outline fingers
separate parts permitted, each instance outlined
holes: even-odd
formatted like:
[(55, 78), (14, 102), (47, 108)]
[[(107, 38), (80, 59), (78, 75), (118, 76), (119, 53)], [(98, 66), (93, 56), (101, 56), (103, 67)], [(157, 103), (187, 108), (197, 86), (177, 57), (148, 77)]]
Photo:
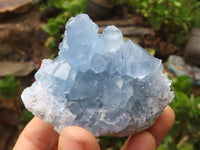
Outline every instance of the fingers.
[(52, 150), (56, 148), (57, 146), (58, 135), (51, 126), (45, 123), (38, 118), (36, 117), (34, 117), (31, 121), (25, 128), (21, 134), (13, 150), (20, 150), (24, 149), (33, 150)]
[(155, 150), (156, 148), (156, 143), (155, 139), (151, 133), (147, 131), (142, 131), (144, 132), (141, 132), (132, 136), (131, 137), (129, 140), (128, 145), (125, 147), (123, 147), (123, 150), (134, 150), (132, 149), (137, 150)]
[(90, 132), (85, 129), (84, 129), (80, 127), (75, 126), (72, 126), (65, 128), (62, 132), (59, 138), (59, 146), (58, 150), (100, 150), (100, 148), (96, 139)]
[(175, 118), (174, 111), (170, 108), (172, 107), (167, 106), (164, 110), (164, 111), (161, 115), (156, 121), (152, 127), (151, 127), (147, 130), (134, 135), (130, 136), (124, 145), (122, 149), (123, 150), (130, 150), (134, 149), (141, 150), (155, 150), (160, 144), (166, 135), (172, 127), (174, 123)]
[(164, 110), (164, 111), (161, 115), (156, 121), (152, 127), (148, 129), (149, 133), (150, 131), (154, 137), (155, 138), (157, 147), (158, 147), (164, 138), (170, 130), (171, 129), (173, 125), (175, 120), (175, 116), (174, 112), (170, 106), (167, 106)]
[(27, 125), (21, 134), (13, 150), (20, 150), (24, 149), (33, 150), (56, 150), (58, 145), (58, 137), (59, 139), (59, 150), (86, 150), (84, 149), (91, 150), (100, 150), (98, 143), (95, 137), (88, 131), (87, 130), (80, 127), (73, 126), (65, 128), (61, 134), (59, 138), (59, 136), (54, 130), (51, 126), (45, 123), (38, 118), (34, 117), (31, 122)]
[[(153, 126), (147, 130), (134, 135), (129, 137), (122, 149), (125, 150), (130, 150), (134, 149), (139, 150), (155, 150), (172, 127), (174, 122), (175, 116), (173, 110), (168, 106), (167, 106), (161, 116), (158, 118)], [(84, 149), (91, 150), (98, 150), (100, 149), (95, 137), (88, 131), (80, 127), (72, 126), (64, 129), (60, 136), (59, 141), (59, 150), (65, 150), (69, 149), (78, 150), (86, 150)]]

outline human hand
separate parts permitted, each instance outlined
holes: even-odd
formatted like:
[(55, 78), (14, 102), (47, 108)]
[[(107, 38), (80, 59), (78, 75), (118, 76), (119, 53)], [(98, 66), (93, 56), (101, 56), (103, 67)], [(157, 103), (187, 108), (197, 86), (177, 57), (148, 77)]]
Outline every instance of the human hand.
[[(74, 126), (66, 127), (59, 136), (59, 134), (55, 132), (53, 128), (36, 117), (34, 117), (25, 128), (21, 134), (13, 150), (20, 150), (24, 149), (29, 150), (82, 150), (101, 150), (96, 139), (90, 132), (83, 128)], [(121, 150), (155, 150), (159, 146), (161, 142), (172, 127), (173, 126), (175, 117), (174, 112), (168, 105), (164, 110), (164, 111), (161, 115), (156, 121), (153, 126), (146, 130), (137, 134), (130, 136), (127, 140)]]

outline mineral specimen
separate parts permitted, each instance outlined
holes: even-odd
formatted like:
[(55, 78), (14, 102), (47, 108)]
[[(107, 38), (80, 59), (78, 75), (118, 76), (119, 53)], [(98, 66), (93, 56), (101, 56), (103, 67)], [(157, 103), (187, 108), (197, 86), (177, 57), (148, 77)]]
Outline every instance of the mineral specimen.
[(81, 14), (67, 21), (65, 35), (63, 40), (59, 46), (60, 51), (57, 58), (53, 60), (47, 59), (43, 59), (41, 67), (35, 75), (36, 80), (31, 87), (25, 89), (22, 94), (22, 99), (27, 109), (46, 122), (54, 126), (55, 130), (60, 133), (63, 128), (73, 125), (80, 126), (86, 128), (96, 136), (105, 135), (126, 136), (146, 129), (151, 126), (162, 112), (165, 106), (173, 100), (173, 92), (171, 92), (169, 87), (171, 83), (166, 74), (162, 73), (163, 68), (160, 60), (153, 57), (138, 45), (129, 40), (124, 41), (121, 31), (114, 26), (109, 26), (104, 30), (102, 34), (98, 34), (98, 26), (85, 14)]

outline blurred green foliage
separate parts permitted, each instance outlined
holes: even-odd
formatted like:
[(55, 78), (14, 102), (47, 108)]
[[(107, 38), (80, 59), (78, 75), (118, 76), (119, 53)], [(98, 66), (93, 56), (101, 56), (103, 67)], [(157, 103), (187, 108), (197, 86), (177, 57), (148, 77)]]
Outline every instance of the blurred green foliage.
[(99, 144), (101, 148), (102, 149), (115, 150), (119, 150), (123, 145), (127, 139), (129, 137), (120, 137), (108, 136), (105, 136), (97, 138), (99, 139)]
[[(16, 100), (19, 95), (17, 92), (20, 85), (20, 82), (18, 80), (17, 81), (13, 75), (9, 75), (4, 78), (0, 80), (0, 97), (6, 98), (8, 100)], [(21, 114), (20, 122), (18, 126), (19, 129), (23, 129), (25, 126), (33, 117), (32, 113), (30, 112), (26, 109), (24, 109)], [(17, 109), (16, 107), (15, 109)]]
[(162, 34), (166, 36), (166, 38), (170, 38), (176, 44), (181, 44), (186, 41), (188, 31), (195, 23), (196, 27), (200, 22), (198, 18), (197, 18), (200, 14), (199, 10), (200, 8), (200, 2), (197, 0), (129, 0), (129, 4), (130, 2), (134, 8), (135, 7), (137, 11), (144, 15), (144, 17), (146, 17), (153, 28), (162, 32)]
[(65, 25), (69, 18), (85, 11), (87, 2), (87, 0), (47, 0), (46, 3), (40, 1), (40, 8), (43, 9), (50, 7), (54, 7), (55, 8), (58, 10), (58, 14), (54, 17), (49, 19), (47, 24), (41, 26), (41, 27), (45, 32), (49, 34), (49, 37), (46, 42), (45, 45), (51, 49), (55, 49), (57, 47), (57, 43), (59, 42), (63, 35), (63, 33), (61, 33), (61, 29), (64, 28)]
[[(111, 0), (114, 5), (126, 4), (130, 5), (134, 8), (145, 17), (147, 18), (150, 24), (153, 28), (161, 33), (164, 40), (169, 39), (175, 43), (173, 44), (183, 44), (186, 40), (188, 36), (189, 31), (191, 27), (200, 27), (200, 0)], [(49, 38), (47, 40), (45, 45), (51, 49), (57, 48), (57, 45), (62, 37), (63, 33), (63, 28), (65, 24), (69, 18), (85, 11), (87, 2), (87, 0), (48, 0), (44, 1), (40, 0), (40, 6), (42, 10), (49, 7), (53, 7), (57, 9), (57, 14), (53, 17), (49, 19), (47, 24), (42, 25), (42, 29), (49, 34)]]
[(180, 92), (184, 93), (188, 96), (190, 96), (190, 95), (192, 91), (192, 87), (190, 82), (187, 76), (178, 76), (177, 78), (173, 79), (172, 86), (172, 87), (175, 92), (176, 93)]
[(7, 76), (6, 77), (6, 78), (0, 80), (0, 97), (2, 97), (10, 99), (14, 99), (17, 94), (16, 95), (18, 87), (20, 83), (13, 77), (15, 76), (9, 75)]
[(112, 0), (112, 3), (115, 5), (119, 5), (124, 3), (128, 0)]
[(155, 49), (151, 48), (145, 48), (145, 49), (150, 55), (154, 56), (156, 51)]
[(24, 109), (21, 114), (20, 121), (19, 126), (18, 124), (18, 129), (21, 130), (23, 129), (34, 116), (31, 112), (26, 109)]
[(196, 11), (196, 16), (194, 20), (194, 27), (200, 28), (200, 2), (199, 0), (198, 7), (199, 7)]

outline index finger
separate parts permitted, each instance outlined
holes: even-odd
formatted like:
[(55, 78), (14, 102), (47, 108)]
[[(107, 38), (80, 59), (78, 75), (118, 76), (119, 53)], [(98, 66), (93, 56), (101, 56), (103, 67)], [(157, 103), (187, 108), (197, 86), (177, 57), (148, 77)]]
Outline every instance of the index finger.
[(58, 138), (59, 134), (54, 131), (53, 127), (45, 123), (38, 118), (36, 117), (34, 117), (25, 128), (22, 132), (13, 150), (20, 150), (24, 149), (35, 150), (50, 150), (57, 149)]

